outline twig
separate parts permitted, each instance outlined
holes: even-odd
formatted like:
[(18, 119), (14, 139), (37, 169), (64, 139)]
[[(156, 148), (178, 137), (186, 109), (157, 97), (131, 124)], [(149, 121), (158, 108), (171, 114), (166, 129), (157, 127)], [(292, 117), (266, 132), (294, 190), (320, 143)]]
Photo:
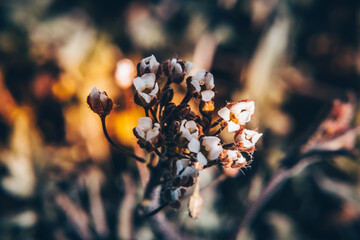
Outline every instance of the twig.
[(155, 122), (159, 123), (158, 119), (156, 115), (156, 114), (152, 108), (149, 108), (150, 111), (153, 117)]
[(241, 236), (243, 231), (249, 227), (260, 212), (263, 208), (277, 192), (280, 187), (288, 180), (293, 176), (297, 174), (302, 171), (309, 166), (321, 161), (314, 156), (319, 155), (332, 155), (347, 154), (350, 152), (345, 149), (341, 149), (336, 151), (314, 151), (306, 153), (299, 157), (300, 160), (292, 167), (288, 169), (282, 168), (278, 170), (269, 182), (265, 188), (257, 199), (250, 207), (243, 217), (237, 232), (237, 239)]
[(156, 214), (166, 207), (167, 206), (170, 204), (167, 202), (165, 203), (164, 203), (155, 209), (144, 214), (140, 215), (139, 216), (139, 217), (144, 218), (150, 217)]
[(105, 121), (106, 118), (105, 117), (101, 117), (102, 126), (104, 134), (106, 138), (111, 145), (124, 153), (140, 162), (145, 163), (146, 161), (144, 159), (137, 156), (133, 153), (128, 150), (122, 146), (115, 144), (111, 138), (110, 137), (107, 131)]

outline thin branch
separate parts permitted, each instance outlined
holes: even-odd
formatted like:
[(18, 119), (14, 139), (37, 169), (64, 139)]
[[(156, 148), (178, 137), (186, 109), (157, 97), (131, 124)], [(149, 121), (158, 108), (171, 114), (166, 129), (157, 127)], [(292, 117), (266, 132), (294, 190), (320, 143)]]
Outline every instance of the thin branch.
[(165, 203), (164, 203), (155, 209), (146, 213), (142, 215), (139, 215), (139, 217), (144, 218), (150, 217), (156, 214), (166, 207), (167, 206), (170, 204), (167, 202)]
[(321, 161), (314, 156), (321, 155), (338, 155), (351, 154), (347, 149), (341, 149), (336, 151), (314, 151), (306, 153), (299, 157), (300, 161), (292, 167), (288, 169), (281, 168), (277, 171), (255, 202), (251, 204), (248, 210), (242, 218), (240, 225), (237, 232), (237, 238), (241, 236), (243, 231), (249, 227), (253, 222), (263, 208), (277, 192), (282, 185), (293, 176), (297, 174), (302, 171), (309, 166)]
[(191, 94), (188, 90), (187, 92), (180, 104), (186, 104), (190, 101), (192, 97), (192, 92)]
[(220, 118), (214, 122), (211, 126), (210, 128), (214, 128), (215, 127), (222, 122), (222, 120), (224, 119)]
[(160, 158), (167, 159), (167, 157), (166, 157), (156, 148), (155, 147), (154, 151)]
[(104, 134), (106, 138), (111, 145), (119, 150), (124, 153), (140, 162), (145, 163), (146, 163), (146, 160), (137, 156), (133, 153), (128, 150), (124, 147), (120, 145), (115, 144), (111, 138), (110, 137), (108, 133), (106, 128), (106, 124), (105, 121), (106, 117), (101, 117), (102, 126)]
[(153, 117), (155, 122), (159, 123), (158, 119), (156, 115), (156, 114), (152, 108), (149, 108), (150, 111)]

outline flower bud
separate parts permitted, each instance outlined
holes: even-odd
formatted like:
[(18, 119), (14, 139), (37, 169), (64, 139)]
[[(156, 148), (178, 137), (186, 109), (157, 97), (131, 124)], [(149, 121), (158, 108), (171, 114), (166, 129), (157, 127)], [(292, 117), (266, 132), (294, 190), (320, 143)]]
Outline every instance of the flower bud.
[(113, 103), (111, 99), (108, 97), (106, 92), (104, 91), (102, 92), (95, 87), (91, 90), (91, 91), (87, 98), (87, 102), (91, 110), (97, 114), (101, 117), (106, 117), (104, 116), (109, 115), (113, 107)]
[(174, 90), (172, 88), (169, 87), (165, 88), (162, 92), (161, 96), (161, 100), (160, 100), (162, 105), (166, 105), (171, 101), (172, 101), (174, 94)]
[(137, 76), (140, 77), (145, 74), (148, 73), (152, 73), (156, 75), (157, 76), (159, 75), (160, 69), (159, 67), (160, 65), (157, 61), (154, 55), (152, 55), (150, 56), (145, 58), (140, 61), (137, 66)]
[(189, 73), (193, 66), (194, 65), (190, 62), (186, 62), (182, 60), (177, 58), (173, 58), (162, 63), (162, 68), (165, 75), (169, 77), (171, 81), (178, 84), (182, 82), (183, 81), (185, 76)]

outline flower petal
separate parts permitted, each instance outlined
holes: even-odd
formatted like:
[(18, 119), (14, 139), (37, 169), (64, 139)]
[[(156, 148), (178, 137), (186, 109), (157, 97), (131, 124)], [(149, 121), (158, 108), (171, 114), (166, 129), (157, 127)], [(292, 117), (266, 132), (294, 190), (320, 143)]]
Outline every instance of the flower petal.
[(231, 121), (229, 121), (228, 124), (228, 131), (230, 132), (234, 132), (240, 129), (240, 125), (235, 123)]
[(202, 100), (206, 102), (211, 101), (211, 100), (215, 95), (215, 93), (211, 90), (206, 90), (201, 92), (202, 98)]
[(240, 153), (239, 152), (240, 157), (238, 157), (238, 160), (237, 158), (236, 163), (241, 164), (245, 162), (246, 162), (246, 158)]
[(149, 94), (150, 96), (154, 96), (158, 93), (159, 87), (158, 88), (158, 83), (155, 83), (154, 88)]
[(192, 138), (194, 139), (191, 139), (188, 145), (188, 150), (189, 148), (190, 152), (199, 153), (200, 149), (200, 143), (196, 138)]
[(141, 78), (144, 83), (144, 88), (153, 88), (154, 86), (156, 77), (155, 74), (151, 73), (147, 73), (143, 75), (142, 74)]
[(228, 155), (229, 159), (235, 161), (233, 160), (237, 160), (239, 151), (237, 150), (228, 150), (227, 153), (227, 157)]
[(189, 166), (187, 167), (186, 167), (184, 171), (179, 175), (182, 177), (188, 177), (186, 176), (196, 177), (198, 173), (195, 167), (193, 166)]
[(157, 61), (154, 55), (151, 55), (149, 65), (150, 69), (152, 73), (156, 73), (157, 70), (160, 64)]
[(184, 168), (184, 166), (181, 160), (177, 160), (176, 163), (176, 175), (179, 175), (180, 171), (182, 171)]
[(156, 138), (159, 134), (160, 133), (158, 129), (152, 129), (148, 131), (146, 136), (146, 140), (150, 142), (150, 143), (154, 143), (154, 142)]
[(90, 98), (94, 99), (94, 98), (98, 97), (99, 93), (100, 95), (100, 90), (95, 87), (93, 87), (89, 95), (90, 97)]
[(202, 143), (202, 145), (206, 147), (207, 145), (209, 148), (217, 146), (220, 142), (220, 139), (218, 137), (212, 136), (206, 136), (201, 139)]
[(139, 126), (138, 127), (143, 130), (146, 130), (147, 131), (152, 128), (153, 124), (152, 119), (148, 117), (141, 117), (140, 119), (139, 117), (138, 124)]
[(180, 64), (178, 63), (176, 63), (173, 71), (174, 75), (178, 75), (181, 74), (183, 70)]
[(195, 87), (195, 91), (199, 93), (201, 91), (201, 87), (199, 81), (193, 79), (195, 78), (193, 76), (190, 83), (193, 85), (194, 89)]
[(219, 157), (220, 153), (224, 150), (223, 149), (221, 145), (217, 145), (217, 146), (211, 148), (209, 152), (208, 153), (208, 160), (215, 160)]
[(142, 130), (144, 129), (142, 129), (138, 126), (134, 128), (136, 129), (135, 130), (140, 137), (144, 139), (145, 139), (145, 132)]
[(207, 160), (205, 156), (200, 152), (197, 154), (197, 159), (200, 164), (206, 165), (207, 164)]
[(153, 98), (153, 96), (151, 96), (145, 93), (139, 92), (141, 93), (139, 93), (142, 98), (147, 102), (145, 103), (150, 103)]
[(226, 108), (228, 107), (224, 107), (218, 111), (218, 115), (223, 119), (226, 121), (230, 121), (230, 109)]
[(204, 75), (205, 77), (206, 71), (203, 69), (201, 70), (196, 74), (192, 77), (192, 80), (199, 82), (203, 80), (204, 80)]
[(189, 73), (193, 67), (193, 63), (191, 62), (186, 62), (185, 65), (185, 71), (184, 69), (185, 74), (189, 74)]
[(133, 84), (135, 88), (138, 92), (140, 92), (145, 89), (145, 84), (142, 80), (141, 77), (137, 77), (133, 80)]
[(206, 89), (209, 90), (213, 89), (215, 87), (213, 75), (211, 73), (207, 72), (205, 75), (204, 81)]

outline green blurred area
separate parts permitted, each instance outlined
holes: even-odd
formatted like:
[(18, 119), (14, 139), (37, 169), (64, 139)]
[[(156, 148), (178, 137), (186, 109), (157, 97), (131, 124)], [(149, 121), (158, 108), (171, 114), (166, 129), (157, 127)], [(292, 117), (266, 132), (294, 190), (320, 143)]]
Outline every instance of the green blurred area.
[[(185, 200), (180, 210), (166, 209), (167, 221), (187, 236), (206, 239), (232, 239), (249, 203), (254, 201), (279, 166), (281, 160), (310, 130), (315, 128), (329, 111), (334, 99), (346, 100), (349, 92), (359, 99), (360, 83), (360, 51), (359, 47), (360, 5), (359, 1), (311, 0), (240, 0), (184, 1), (166, 0), (150, 1), (14, 0), (0, 1), (0, 239), (157, 239), (161, 237), (152, 230), (151, 220), (137, 219), (133, 213), (144, 192), (136, 163), (110, 148), (103, 135), (99, 118), (86, 106), (86, 98), (93, 86), (106, 91), (117, 105), (108, 119), (110, 136), (140, 154), (144, 154), (136, 145), (136, 140), (132, 133), (139, 117), (144, 116), (143, 110), (134, 104), (131, 86), (134, 66), (143, 58), (154, 54), (159, 62), (176, 56), (194, 63), (192, 74), (203, 68), (213, 73), (216, 85), (215, 112), (229, 101), (238, 101), (245, 98), (256, 101), (256, 112), (251, 128), (265, 133), (255, 153), (252, 168), (233, 178), (228, 178), (215, 187), (203, 191), (204, 206), (198, 220), (189, 219)], [(322, 161), (295, 176), (278, 191), (255, 220), (244, 239), (360, 239), (360, 169), (357, 157), (324, 157)], [(126, 61), (130, 84), (124, 79), (115, 79), (116, 64)], [(222, 170), (202, 171), (202, 185), (208, 185)], [(175, 101), (181, 98), (187, 89), (185, 83), (176, 89)], [(225, 134), (220, 135), (225, 142), (231, 141), (232, 136)], [(354, 113), (354, 124), (359, 121), (359, 110)], [(292, 161), (281, 163), (291, 167)]]

